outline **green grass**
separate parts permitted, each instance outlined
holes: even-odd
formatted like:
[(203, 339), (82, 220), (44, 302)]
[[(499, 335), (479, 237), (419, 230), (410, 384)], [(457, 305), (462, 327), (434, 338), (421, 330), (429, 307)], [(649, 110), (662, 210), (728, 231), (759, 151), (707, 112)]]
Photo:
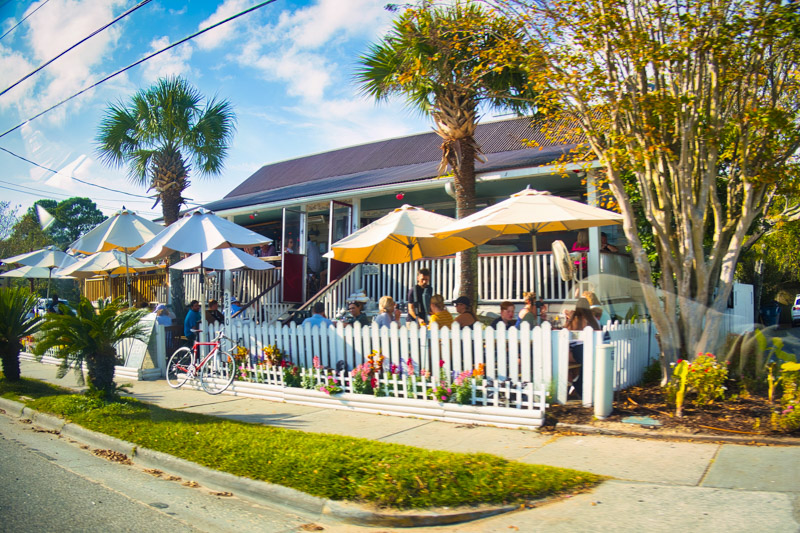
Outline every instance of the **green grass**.
[(480, 504), (518, 503), (559, 493), (583, 490), (603, 480), (602, 476), (567, 469), (518, 463), (487, 454), (467, 454), (425, 450), (413, 447), (355, 438), (290, 430), (240, 422), (209, 416), (165, 409), (127, 398), (113, 404), (81, 395), (67, 394), (62, 389), (30, 379), (13, 386), (0, 379), (0, 395), (13, 398), (26, 395), (29, 407), (65, 418), (86, 428), (229, 473), (290, 487), (319, 497), (368, 503), (391, 508), (418, 508)]

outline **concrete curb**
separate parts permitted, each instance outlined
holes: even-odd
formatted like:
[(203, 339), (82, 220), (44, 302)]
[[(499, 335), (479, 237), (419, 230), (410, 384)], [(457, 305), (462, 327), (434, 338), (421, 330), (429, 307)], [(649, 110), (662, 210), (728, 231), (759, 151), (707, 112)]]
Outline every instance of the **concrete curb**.
[(556, 434), (559, 429), (564, 429), (602, 435), (632, 438), (668, 439), (688, 441), (721, 442), (744, 445), (753, 443), (762, 444), (792, 446), (800, 446), (800, 438), (788, 437), (774, 437), (754, 435), (750, 436), (695, 434), (678, 433), (659, 430), (627, 431), (619, 429), (597, 427), (589, 425), (557, 423), (555, 427)]
[(206, 487), (231, 492), (244, 499), (271, 506), (277, 506), (291, 511), (317, 515), (324, 515), (345, 523), (367, 526), (413, 527), (443, 525), (470, 521), (517, 510), (519, 506), (511, 505), (474, 507), (450, 510), (380, 511), (352, 502), (335, 501), (313, 496), (291, 488), (250, 479), (219, 471), (157, 451), (139, 447), (132, 443), (84, 428), (60, 418), (33, 410), (18, 402), (0, 398), (0, 409), (17, 418), (31, 418), (33, 425), (57, 432), (66, 437), (97, 448), (108, 449), (125, 454), (141, 466), (168, 471), (197, 482)]

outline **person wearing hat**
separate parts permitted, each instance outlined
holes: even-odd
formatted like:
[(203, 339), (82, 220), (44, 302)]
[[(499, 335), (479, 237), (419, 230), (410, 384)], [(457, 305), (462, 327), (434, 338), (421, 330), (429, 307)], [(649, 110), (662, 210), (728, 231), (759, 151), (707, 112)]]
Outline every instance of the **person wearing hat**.
[(160, 325), (167, 327), (173, 326), (173, 321), (171, 316), (169, 314), (165, 304), (158, 304), (154, 310), (156, 317), (156, 322)]
[[(236, 314), (244, 309), (240, 306), (238, 299), (234, 296), (232, 296), (230, 301), (231, 303), (231, 316), (238, 316)], [(239, 318), (244, 318), (244, 312), (238, 315)]]
[(471, 302), (469, 298), (465, 296), (461, 296), (452, 302), (455, 307), (457, 314), (454, 321), (459, 324), (461, 328), (472, 327), (477, 322), (477, 318), (471, 308)]

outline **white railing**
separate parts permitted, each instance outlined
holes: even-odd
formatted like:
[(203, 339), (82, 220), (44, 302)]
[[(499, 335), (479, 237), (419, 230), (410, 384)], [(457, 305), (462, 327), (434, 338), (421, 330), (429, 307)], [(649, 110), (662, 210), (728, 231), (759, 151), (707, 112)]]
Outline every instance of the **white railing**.
[(325, 306), (325, 312), (327, 317), (335, 317), (346, 309), (347, 300), (351, 294), (363, 288), (358, 282), (359, 267), (355, 267), (349, 271), (333, 283), (326, 291), (311, 298), (304, 305), (304, 309), (310, 312), (314, 304), (321, 300)]
[[(478, 257), (478, 290), (480, 303), (497, 303), (505, 300), (519, 302), (525, 292), (533, 290), (533, 265), (536, 260), (536, 292), (547, 302), (561, 302), (575, 299), (576, 289), (585, 283), (586, 273), (583, 263), (577, 263), (576, 280), (563, 281), (558, 274), (552, 253), (544, 252), (535, 255), (530, 253), (502, 254), (485, 254)], [(421, 259), (417, 262), (394, 265), (365, 265), (362, 269), (362, 286), (370, 298), (376, 300), (385, 295), (390, 295), (397, 302), (405, 305), (409, 288), (414, 285), (416, 273), (420, 268), (430, 268), (432, 275), (432, 287), (448, 301), (456, 296), (457, 282), (455, 257)], [(602, 253), (601, 258), (601, 276), (596, 288), (603, 299), (626, 298), (630, 297), (629, 259), (627, 255)]]

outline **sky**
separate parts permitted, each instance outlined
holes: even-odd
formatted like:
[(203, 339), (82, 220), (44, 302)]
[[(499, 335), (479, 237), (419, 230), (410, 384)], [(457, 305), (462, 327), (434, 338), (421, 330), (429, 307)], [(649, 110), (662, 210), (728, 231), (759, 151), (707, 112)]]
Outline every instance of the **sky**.
[[(129, 180), (126, 169), (108, 167), (98, 156), (96, 138), (101, 118), (110, 103), (127, 102), (137, 90), (148, 88), (162, 76), (181, 75), (207, 97), (230, 100), (237, 117), (237, 128), (221, 177), (208, 179), (190, 173), (191, 186), (183, 195), (198, 204), (222, 198), (263, 165), (324, 151), (431, 130), (430, 121), (405, 107), (402, 98), (380, 103), (361, 95), (353, 79), (359, 56), (386, 33), (395, 15), (384, 8), (388, 0), (279, 0), (144, 62), (34, 120), (25, 122), (36, 114), (160, 48), (259, 3), (255, 0), (169, 2), (154, 0), (103, 31), (0, 96), (0, 134), (23, 123), (22, 127), (0, 138), (0, 147), (58, 172), (53, 174), (0, 150), (0, 199), (20, 206), (19, 215), (38, 199), (49, 198), (59, 201), (72, 196), (89, 196), (107, 216), (124, 206), (152, 219), (162, 214), (160, 204), (153, 210), (154, 200), (135, 196), (153, 194)], [(0, 92), (138, 3), (139, 0), (0, 0), (0, 59)], [(114, 190), (107, 190), (78, 182), (74, 178)]]

